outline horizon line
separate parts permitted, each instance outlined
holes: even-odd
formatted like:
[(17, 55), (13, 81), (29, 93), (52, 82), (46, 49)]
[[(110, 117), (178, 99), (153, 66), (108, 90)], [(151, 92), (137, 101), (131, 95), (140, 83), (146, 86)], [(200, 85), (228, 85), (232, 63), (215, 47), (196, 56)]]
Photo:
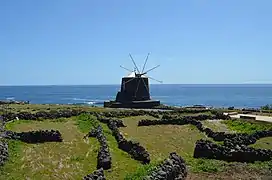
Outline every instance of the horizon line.
[[(157, 83), (153, 84), (148, 84), (151, 85), (272, 85), (272, 83), (224, 83), (226, 84), (222, 83), (183, 83), (185, 84), (179, 83), (165, 83), (159, 84), (161, 83)], [(5, 87), (25, 86), (116, 86), (116, 85), (120, 86), (122, 84), (36, 84), (30, 85), (32, 84), (28, 84), (24, 85), (0, 85), (0, 87)]]

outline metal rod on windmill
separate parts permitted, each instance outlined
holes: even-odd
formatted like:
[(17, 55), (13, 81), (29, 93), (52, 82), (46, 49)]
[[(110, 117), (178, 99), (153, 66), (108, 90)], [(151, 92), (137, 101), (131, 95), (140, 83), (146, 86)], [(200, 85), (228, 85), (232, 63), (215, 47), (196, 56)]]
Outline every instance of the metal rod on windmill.
[(151, 98), (149, 90), (149, 79), (162, 83), (162, 81), (160, 81), (154, 78), (147, 76), (146, 74), (151, 71), (159, 67), (160, 65), (154, 67), (146, 71), (145, 70), (146, 66), (150, 53), (148, 53), (143, 66), (142, 71), (140, 71), (138, 67), (131, 54), (129, 54), (129, 56), (133, 63), (134, 67), (134, 71), (133, 71), (128, 68), (121, 66), (120, 67), (130, 72), (131, 72), (131, 74), (122, 78), (121, 91), (118, 92), (116, 96), (116, 100), (115, 101), (105, 102), (104, 105), (106, 107), (131, 107), (129, 108), (135, 107), (139, 108), (140, 107), (145, 108), (149, 107), (148, 108), (160, 105), (160, 101), (156, 100), (151, 100)]

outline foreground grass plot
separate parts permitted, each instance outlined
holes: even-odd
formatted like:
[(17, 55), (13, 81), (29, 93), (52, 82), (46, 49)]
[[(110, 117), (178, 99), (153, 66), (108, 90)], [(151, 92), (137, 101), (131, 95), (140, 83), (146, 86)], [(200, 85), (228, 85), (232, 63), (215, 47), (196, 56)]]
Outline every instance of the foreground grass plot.
[(62, 134), (63, 138), (63, 142), (34, 144), (28, 144), (20, 142), (11, 141), (8, 143), (12, 145), (17, 149), (14, 154), (11, 155), (11, 159), (3, 168), (1, 172), (0, 179), (51, 179), (69, 179), (80, 178), (82, 177), (91, 171), (95, 170), (96, 164), (96, 152), (99, 144), (94, 140), (90, 139), (84, 142), (82, 138), (84, 134), (78, 131), (75, 121), (68, 120), (65, 122), (52, 122), (48, 121), (36, 122), (19, 121), (20, 123), (15, 122), (8, 125), (11, 130), (19, 132), (22, 131), (27, 131), (43, 129), (58, 129)]
[[(137, 161), (131, 158), (129, 154), (119, 149), (116, 141), (107, 125), (97, 121), (95, 117), (84, 114), (77, 117), (48, 120), (34, 121), (21, 120), (7, 123), (7, 129), (18, 132), (36, 130), (45, 130), (50, 129), (59, 130), (62, 135), (63, 142), (55, 142), (36, 144), (28, 144), (18, 141), (9, 140), (9, 145), (10, 159), (4, 166), (0, 168), (0, 179), (10, 180), (13, 179), (40, 179), (44, 180), (59, 179), (81, 179), (88, 174), (92, 173), (96, 169), (98, 150), (100, 146), (96, 138), (83, 138), (90, 130), (95, 125), (100, 124), (106, 137), (112, 159), (112, 168), (104, 172), (107, 179), (113, 180), (126, 179), (140, 179), (145, 175), (160, 162), (169, 156), (169, 152), (175, 152), (184, 158), (189, 171), (188, 179), (256, 179), (271, 175), (271, 162), (246, 164), (236, 163), (227, 163), (223, 161), (216, 160), (198, 159), (193, 158), (193, 154), (196, 141), (200, 139), (208, 139), (205, 134), (200, 132), (194, 125), (168, 125), (146, 126), (138, 127), (138, 121), (144, 119), (154, 119), (154, 117), (147, 116), (127, 117), (122, 119), (127, 127), (118, 128), (127, 140), (137, 141), (149, 152), (151, 159), (151, 164), (147, 165), (143, 165)], [(242, 132), (252, 132), (259, 129), (267, 128), (267, 125), (255, 128), (254, 124), (245, 125), (244, 122), (238, 123), (235, 121), (203, 121), (204, 124), (216, 131), (223, 131), (231, 133)], [(271, 136), (260, 140), (252, 146), (259, 148), (271, 149)], [(247, 128), (240, 128), (242, 126)]]

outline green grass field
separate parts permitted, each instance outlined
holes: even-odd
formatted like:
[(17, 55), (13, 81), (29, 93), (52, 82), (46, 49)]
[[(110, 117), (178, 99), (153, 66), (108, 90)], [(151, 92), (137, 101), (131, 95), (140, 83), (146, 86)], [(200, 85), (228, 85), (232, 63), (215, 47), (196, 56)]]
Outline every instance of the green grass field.
[[(252, 164), (234, 163), (227, 163), (223, 161), (198, 159), (193, 158), (193, 154), (195, 143), (198, 139), (207, 138), (204, 134), (200, 132), (193, 125), (182, 125), (184, 126), (169, 125), (138, 127), (137, 124), (139, 120), (148, 118), (153, 119), (153, 117), (145, 116), (140, 116), (136, 117), (127, 117), (122, 119), (127, 127), (120, 128), (120, 130), (128, 140), (132, 140), (137, 141), (147, 149), (151, 157), (151, 165), (142, 165), (138, 161), (134, 160), (125, 152), (119, 149), (115, 139), (106, 125), (101, 123), (108, 142), (112, 159), (112, 168), (105, 172), (106, 178), (114, 180), (125, 179), (139, 179), (146, 174), (158, 163), (168, 157), (169, 153), (175, 151), (185, 159), (189, 170), (188, 179), (255, 179), (271, 175), (272, 161)], [(29, 179), (53, 180), (66, 179), (81, 179), (86, 175), (93, 172), (96, 168), (97, 156), (99, 145), (98, 141), (94, 138), (83, 139), (84, 135), (94, 126), (98, 123), (94, 117), (87, 117), (81, 114), (81, 116), (69, 118), (62, 118), (53, 120), (33, 121), (21, 120), (8, 123), (5, 128), (18, 132), (44, 129), (53, 129), (61, 131), (64, 141), (62, 142), (54, 142), (38, 144), (27, 144), (22, 142), (9, 140), (9, 148), (10, 158), (3, 167), (0, 168), (0, 179), (6, 180)], [(209, 127), (217, 131), (227, 130), (231, 132), (241, 132), (243, 130), (247, 132), (267, 128), (268, 125), (263, 125), (251, 123), (245, 125), (241, 122), (235, 121), (214, 122), (204, 121), (204, 125)], [(254, 147), (272, 149), (271, 138), (264, 138), (253, 145)], [(42, 110), (41, 106), (34, 106), (28, 105), (27, 111), (38, 110)], [(90, 110), (97, 111), (102, 111), (105, 109), (99, 108), (87, 108)], [(20, 104), (20, 111), (24, 111)], [(18, 111), (15, 106), (13, 111)], [(57, 108), (68, 108), (66, 106)], [(240, 128), (242, 126), (247, 128)]]

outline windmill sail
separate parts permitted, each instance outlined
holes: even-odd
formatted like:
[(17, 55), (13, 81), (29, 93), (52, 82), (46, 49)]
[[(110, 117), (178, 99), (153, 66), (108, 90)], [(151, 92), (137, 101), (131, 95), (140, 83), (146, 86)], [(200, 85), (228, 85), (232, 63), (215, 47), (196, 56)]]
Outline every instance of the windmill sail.
[[(121, 91), (118, 92), (116, 96), (116, 100), (113, 102), (111, 102), (112, 106), (119, 107), (151, 107), (156, 106), (160, 104), (160, 101), (152, 100), (151, 99), (149, 89), (149, 79), (162, 83), (162, 81), (157, 80), (148, 76), (147, 77), (147, 73), (159, 67), (159, 65), (152, 68), (146, 71), (145, 72), (146, 65), (150, 54), (149, 52), (144, 62), (143, 68), (141, 70), (143, 71), (140, 71), (138, 67), (131, 54), (129, 54), (130, 59), (131, 59), (134, 66), (134, 71), (132, 71), (128, 68), (121, 66), (120, 67), (130, 72), (130, 74), (129, 75), (122, 78), (121, 87)], [(111, 105), (107, 103), (103, 105), (107, 107)]]

